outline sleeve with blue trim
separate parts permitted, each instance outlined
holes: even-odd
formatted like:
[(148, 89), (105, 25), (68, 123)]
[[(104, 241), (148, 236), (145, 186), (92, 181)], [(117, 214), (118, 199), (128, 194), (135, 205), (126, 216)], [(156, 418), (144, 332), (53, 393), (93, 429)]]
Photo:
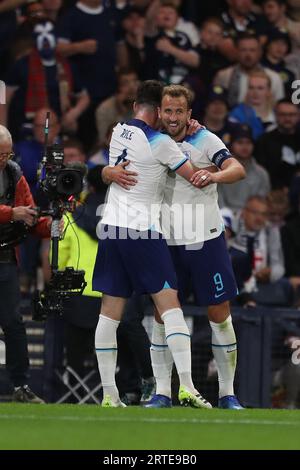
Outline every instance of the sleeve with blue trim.
[(164, 165), (168, 166), (172, 171), (175, 171), (181, 167), (188, 159), (182, 152), (177, 145), (175, 141), (173, 141), (170, 137), (166, 135), (160, 134), (161, 137), (159, 139), (156, 146), (153, 147), (153, 155), (155, 159)]
[(207, 131), (202, 141), (203, 150), (209, 160), (220, 169), (224, 161), (232, 157), (231, 153), (226, 147), (221, 139), (217, 136), (211, 132)]

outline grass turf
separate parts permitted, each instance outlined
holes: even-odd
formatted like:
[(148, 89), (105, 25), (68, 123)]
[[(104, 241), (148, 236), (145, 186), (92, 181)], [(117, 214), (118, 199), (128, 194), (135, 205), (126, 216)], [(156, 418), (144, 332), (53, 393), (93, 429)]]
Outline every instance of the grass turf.
[(100, 449), (109, 450), (120, 449), (171, 450), (222, 449), (300, 449), (300, 410), (243, 410), (239, 411), (225, 410), (200, 410), (187, 408), (157, 409), (145, 409), (137, 407), (129, 407), (125, 409), (105, 409), (95, 405), (32, 405), (7, 403), (9, 404), (0, 404), (0, 449)]

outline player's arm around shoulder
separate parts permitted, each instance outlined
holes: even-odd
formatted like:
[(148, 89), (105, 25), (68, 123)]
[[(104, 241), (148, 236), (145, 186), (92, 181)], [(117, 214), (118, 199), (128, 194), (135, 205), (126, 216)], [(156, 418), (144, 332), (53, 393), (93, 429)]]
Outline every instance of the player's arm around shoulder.
[(126, 167), (130, 164), (129, 160), (119, 164), (115, 166), (111, 166), (107, 165), (102, 171), (102, 179), (105, 184), (109, 185), (114, 182), (125, 189), (128, 190), (137, 183), (137, 179), (135, 177), (138, 173), (131, 171), (127, 170)]

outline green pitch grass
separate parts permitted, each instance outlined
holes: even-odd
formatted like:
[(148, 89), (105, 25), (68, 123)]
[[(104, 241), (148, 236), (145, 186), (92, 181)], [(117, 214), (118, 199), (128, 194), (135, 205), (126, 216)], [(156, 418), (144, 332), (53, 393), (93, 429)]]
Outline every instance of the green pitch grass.
[(300, 449), (300, 410), (243, 410), (239, 411), (223, 410), (202, 410), (187, 408), (157, 409), (145, 409), (137, 407), (129, 407), (125, 409), (104, 409), (95, 405), (50, 405), (12, 404), (0, 404), (0, 449), (102, 449), (106, 450), (121, 449), (133, 450), (140, 449), (150, 450), (238, 449)]

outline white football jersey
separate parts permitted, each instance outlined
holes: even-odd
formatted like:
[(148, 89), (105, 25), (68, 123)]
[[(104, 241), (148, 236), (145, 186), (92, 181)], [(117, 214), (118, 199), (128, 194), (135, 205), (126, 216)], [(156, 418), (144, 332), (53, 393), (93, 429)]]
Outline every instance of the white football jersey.
[(131, 162), (125, 169), (137, 172), (137, 184), (131, 187), (129, 191), (114, 183), (111, 184), (102, 220), (102, 224), (129, 228), (143, 231), (149, 229), (161, 232), (160, 225), (160, 213), (168, 171), (177, 169), (188, 160), (173, 140), (168, 136), (153, 129), (140, 119), (133, 119), (127, 123), (119, 124), (114, 128), (110, 144), (109, 159), (109, 165), (114, 166), (127, 160)]
[[(169, 172), (167, 180), (162, 209), (162, 229), (169, 245), (189, 245), (203, 242), (218, 237), (224, 229), (223, 220), (219, 210), (218, 201), (217, 184), (211, 184), (201, 189), (195, 187), (177, 174)], [(222, 141), (216, 135), (205, 129), (201, 129), (192, 136), (187, 136), (178, 146), (193, 165), (200, 169), (209, 166), (213, 164), (220, 167), (224, 161), (232, 156)]]

